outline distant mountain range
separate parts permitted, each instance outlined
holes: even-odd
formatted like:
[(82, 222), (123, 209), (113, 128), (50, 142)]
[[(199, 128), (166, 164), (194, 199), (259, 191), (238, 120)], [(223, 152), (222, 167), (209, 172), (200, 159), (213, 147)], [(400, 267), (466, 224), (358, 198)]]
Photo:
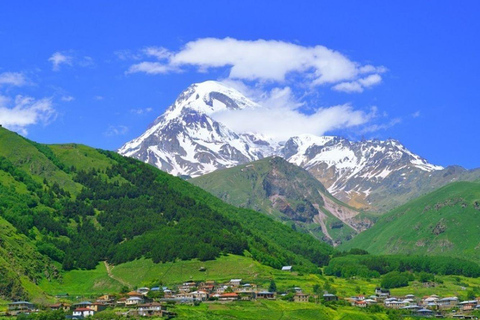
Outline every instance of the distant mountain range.
[(163, 115), (159, 116), (141, 136), (127, 143), (118, 150), (120, 154), (142, 160), (174, 175), (186, 177), (197, 177), (224, 168), (229, 168), (275, 155), (307, 170), (323, 184), (332, 195), (354, 207), (366, 210), (384, 212), (420, 195), (457, 180), (472, 180), (480, 178), (480, 170), (469, 170), (459, 167), (451, 167), (445, 168), (431, 164), (421, 157), (411, 152), (396, 140), (379, 140), (351, 141), (345, 138), (330, 136), (317, 136), (306, 134), (289, 138), (285, 141), (281, 141), (275, 137), (266, 137), (256, 132), (236, 132), (214, 118), (219, 111), (262, 107), (234, 89), (213, 81), (190, 85), (176, 100)]

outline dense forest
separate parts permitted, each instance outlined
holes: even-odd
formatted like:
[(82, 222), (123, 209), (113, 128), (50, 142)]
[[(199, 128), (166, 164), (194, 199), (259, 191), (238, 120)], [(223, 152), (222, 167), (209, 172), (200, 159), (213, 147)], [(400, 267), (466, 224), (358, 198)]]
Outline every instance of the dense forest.
[[(301, 234), (256, 212), (227, 205), (200, 189), (186, 182), (139, 161), (123, 157), (113, 152), (97, 150), (75, 144), (47, 146), (33, 142), (1, 128), (0, 142), (0, 215), (35, 244), (38, 252), (62, 264), (64, 270), (80, 268), (93, 269), (102, 259), (116, 264), (144, 257), (160, 262), (197, 258), (201, 260), (213, 259), (223, 254), (247, 254), (264, 264), (279, 268), (283, 265), (296, 265), (305, 271), (318, 272), (318, 268), (328, 263), (332, 249), (305, 234)], [(15, 144), (15, 148), (8, 147)]]

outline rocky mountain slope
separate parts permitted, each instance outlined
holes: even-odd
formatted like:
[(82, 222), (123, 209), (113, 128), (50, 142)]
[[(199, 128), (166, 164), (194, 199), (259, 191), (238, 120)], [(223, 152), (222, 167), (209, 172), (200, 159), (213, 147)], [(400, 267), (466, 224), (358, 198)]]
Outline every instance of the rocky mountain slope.
[(304, 135), (293, 137), (284, 142), (274, 137), (265, 137), (255, 132), (236, 132), (216, 120), (216, 115), (227, 110), (233, 110), (262, 107), (235, 90), (213, 80), (192, 85), (183, 92), (164, 114), (157, 118), (147, 131), (139, 137), (127, 143), (117, 151), (121, 154), (142, 160), (174, 175), (190, 177), (197, 177), (224, 168), (228, 168), (247, 163), (273, 155), (281, 156), (290, 162), (306, 169), (325, 185), (331, 194), (352, 206), (373, 211), (384, 212), (415, 197), (456, 180), (473, 180), (480, 176), (480, 170), (468, 171), (460, 167), (446, 168), (430, 164), (424, 159), (405, 148), (400, 142), (393, 140), (382, 141), (378, 140), (352, 141), (340, 137)]
[(309, 233), (322, 240), (336, 245), (350, 239), (357, 233), (366, 229), (372, 224), (367, 218), (359, 218), (359, 212), (332, 197), (321, 183), (305, 170), (278, 157), (269, 157), (264, 159), (227, 169), (220, 170), (189, 180), (191, 182), (231, 204), (241, 207), (245, 207), (268, 214), (279, 220), (293, 225), (297, 229)]

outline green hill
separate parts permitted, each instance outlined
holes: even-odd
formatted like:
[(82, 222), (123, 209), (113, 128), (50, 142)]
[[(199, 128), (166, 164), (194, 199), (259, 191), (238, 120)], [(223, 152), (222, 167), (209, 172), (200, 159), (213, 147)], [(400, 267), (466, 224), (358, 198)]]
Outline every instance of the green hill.
[[(261, 263), (277, 268), (287, 264), (296, 266), (301, 269), (315, 272), (318, 267), (327, 263), (332, 250), (329, 246), (320, 243), (311, 236), (299, 233), (286, 226), (252, 210), (242, 209), (226, 204), (201, 189), (139, 161), (122, 157), (113, 152), (98, 150), (77, 144), (57, 145), (45, 145), (36, 143), (0, 127), (0, 225), (5, 226), (0, 247), (7, 249), (16, 246), (23, 250), (9, 250), (0, 261), (0, 271), (3, 276), (7, 275), (11, 285), (7, 288), (1, 288), (0, 294), (7, 298), (28, 296), (28, 292), (17, 288), (30, 287), (31, 292), (35, 291), (34, 285), (40, 278), (57, 277), (58, 271), (46, 266), (54, 266), (58, 269), (95, 269), (101, 261), (118, 264), (145, 257), (157, 263), (196, 258), (200, 260), (212, 260), (224, 254), (248, 254)], [(24, 282), (29, 280), (33, 287)]]
[(264, 213), (293, 226), (322, 240), (336, 245), (351, 238), (358, 232), (369, 226), (371, 222), (366, 218), (358, 219), (359, 212), (331, 196), (321, 183), (305, 170), (286, 161), (279, 157), (271, 157), (235, 167), (216, 171), (206, 175), (189, 180), (189, 181), (215, 195), (224, 201), (236, 206), (248, 208)]
[(390, 212), (381, 217), (373, 227), (362, 233), (352, 240), (343, 244), (339, 249), (361, 248), (375, 254), (407, 254), (442, 255), (458, 257), (479, 262), (480, 242), (478, 235), (480, 231), (480, 183), (472, 182), (454, 182), (431, 193), (409, 202)]

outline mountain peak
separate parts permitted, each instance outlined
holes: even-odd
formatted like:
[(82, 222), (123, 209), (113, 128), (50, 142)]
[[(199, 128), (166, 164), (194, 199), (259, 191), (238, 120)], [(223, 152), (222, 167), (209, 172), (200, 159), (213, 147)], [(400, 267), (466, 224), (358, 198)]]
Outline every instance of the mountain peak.
[(204, 81), (206, 82), (196, 83), (191, 85), (181, 93), (172, 106), (167, 110), (166, 115), (169, 120), (177, 117), (186, 110), (191, 111), (191, 110), (208, 115), (219, 112), (230, 110), (235, 110), (247, 108), (255, 108), (259, 106), (237, 90), (229, 87), (220, 82), (214, 81)]

